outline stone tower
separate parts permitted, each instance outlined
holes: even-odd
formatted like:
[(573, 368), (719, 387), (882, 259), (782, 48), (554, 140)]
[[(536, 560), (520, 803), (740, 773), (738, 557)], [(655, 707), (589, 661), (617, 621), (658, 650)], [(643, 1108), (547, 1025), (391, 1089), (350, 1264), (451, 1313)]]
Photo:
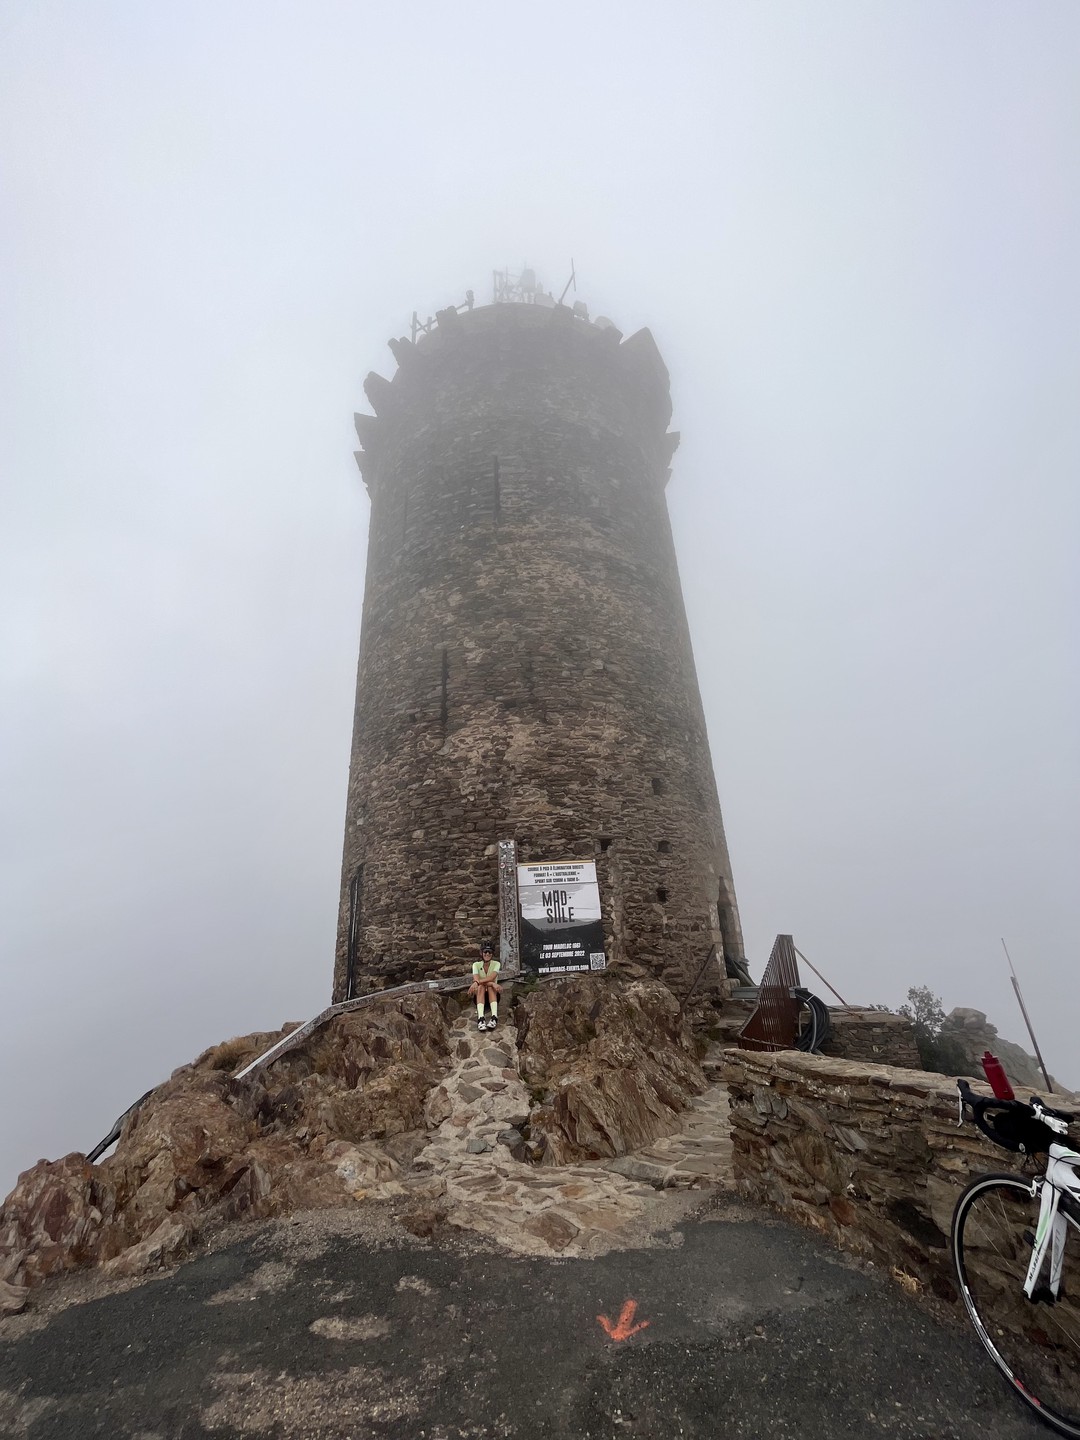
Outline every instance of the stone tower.
[[(743, 954), (728, 855), (664, 494), (678, 435), (666, 432), (671, 413), (668, 374), (648, 329), (623, 340), (616, 327), (547, 302), (443, 310), (429, 334), (390, 343), (399, 367), (391, 382), (373, 373), (363, 386), (376, 416), (356, 416), (361, 474), (371, 496), (370, 530), (347, 811), (334, 997), (463, 970), (477, 941), (497, 931), (497, 840), (514, 838), (520, 860), (596, 859), (610, 965), (628, 974), (654, 974), (682, 994), (715, 943), (719, 954)], [(712, 963), (700, 988), (717, 992), (724, 972)]]

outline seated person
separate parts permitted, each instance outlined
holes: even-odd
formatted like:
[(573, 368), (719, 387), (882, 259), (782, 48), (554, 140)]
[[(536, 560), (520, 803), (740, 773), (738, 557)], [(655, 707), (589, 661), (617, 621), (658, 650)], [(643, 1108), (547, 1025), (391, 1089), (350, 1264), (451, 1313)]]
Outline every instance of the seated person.
[[(472, 964), (473, 979), (468, 992), (475, 997), (477, 1009), (477, 1029), (482, 1031), (496, 1029), (498, 1012), (498, 996), (502, 991), (496, 980), (500, 970), (500, 962), (494, 958), (494, 950), (491, 942), (485, 941), (480, 944), (480, 959)], [(491, 1013), (485, 1018), (485, 1005)]]

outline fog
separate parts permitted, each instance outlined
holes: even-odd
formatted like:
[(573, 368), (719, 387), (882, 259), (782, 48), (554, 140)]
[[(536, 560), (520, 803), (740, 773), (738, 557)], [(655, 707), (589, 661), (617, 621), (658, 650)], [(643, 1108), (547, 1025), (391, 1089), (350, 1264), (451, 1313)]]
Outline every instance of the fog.
[(1080, 832), (1076, 564), (1080, 454), (1080, 11), (1074, 3), (928, 3), (472, 4), (74, 3), (9, 0), (0, 19), (2, 350), (0, 354), (0, 994), (3, 1016), (0, 1194), (36, 1159), (89, 1148), (143, 1090), (220, 1038), (309, 1016), (328, 1003), (367, 523), (350, 422), (369, 368), (393, 373), (386, 340), (471, 287), (488, 302), (492, 267), (529, 263), (558, 294), (575, 263), (579, 298), (629, 332), (648, 324), (670, 368), (680, 448), (668, 498), (752, 970), (785, 930), (849, 1001), (899, 1004), (912, 984), (986, 1011), (1006, 1036), (1026, 1043), (1000, 945), (1008, 940), (1049, 1067), (1075, 1086)]

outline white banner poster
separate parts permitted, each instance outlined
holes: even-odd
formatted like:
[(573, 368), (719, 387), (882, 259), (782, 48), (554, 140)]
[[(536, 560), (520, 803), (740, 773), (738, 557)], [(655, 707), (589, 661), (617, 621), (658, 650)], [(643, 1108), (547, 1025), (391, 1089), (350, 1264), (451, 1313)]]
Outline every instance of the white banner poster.
[(603, 930), (595, 861), (565, 861), (518, 865), (518, 884), (521, 921), (521, 955), (523, 967), (540, 974), (606, 969)]

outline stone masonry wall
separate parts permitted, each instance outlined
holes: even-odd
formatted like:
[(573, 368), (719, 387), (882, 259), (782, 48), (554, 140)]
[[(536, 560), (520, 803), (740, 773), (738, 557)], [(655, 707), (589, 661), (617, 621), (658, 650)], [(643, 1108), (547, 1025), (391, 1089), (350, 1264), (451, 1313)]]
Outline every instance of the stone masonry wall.
[(955, 1081), (939, 1075), (789, 1052), (771, 1054), (729, 1050), (722, 1075), (729, 1089), (735, 1185), (745, 1197), (768, 1203), (846, 1249), (896, 1271), (948, 1300), (957, 1299), (948, 1239), (953, 1208), (963, 1186), (978, 1173), (1018, 1168), (1018, 1158), (992, 1145), (969, 1123), (958, 1129)]
[[(460, 971), (479, 938), (497, 930), (496, 841), (516, 837), (520, 859), (596, 859), (611, 964), (685, 990), (713, 943), (742, 952), (737, 910), (664, 494), (676, 437), (665, 433), (671, 410), (666, 369), (647, 330), (626, 340), (561, 308), (498, 304), (463, 314), (442, 311), (438, 330), (416, 344), (392, 342), (400, 366), (392, 382), (373, 376), (364, 385), (378, 416), (358, 416), (361, 470), (373, 498), (345, 838), (334, 998), (343, 997), (351, 946), (358, 990)], [(714, 964), (701, 989), (723, 992), (722, 969)]]
[(858, 1007), (835, 1007), (830, 1009), (831, 1034), (821, 1049), (823, 1054), (854, 1061), (881, 1064), (916, 1070), (922, 1070), (913, 1024), (908, 1017), (891, 1012)]

